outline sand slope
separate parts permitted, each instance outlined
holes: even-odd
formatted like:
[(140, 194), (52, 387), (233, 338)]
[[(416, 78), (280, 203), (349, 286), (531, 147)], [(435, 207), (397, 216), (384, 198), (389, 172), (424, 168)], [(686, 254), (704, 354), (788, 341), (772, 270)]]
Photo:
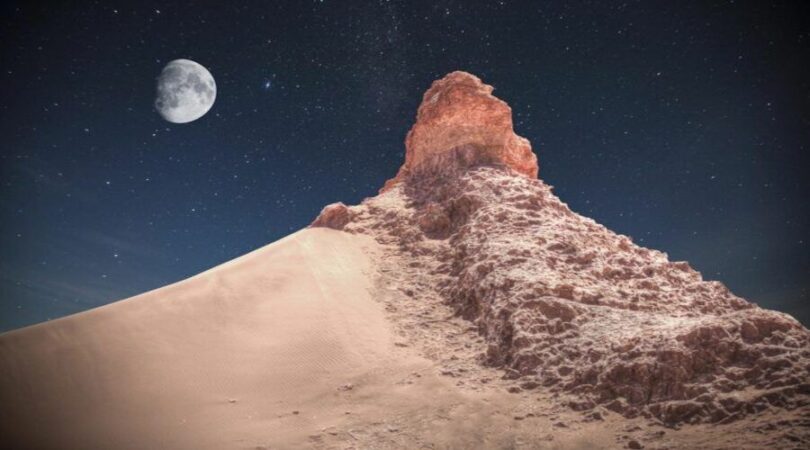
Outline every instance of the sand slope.
[[(481, 366), (467, 375), (494, 379), (484, 390), (451, 376), (400, 332), (387, 309), (405, 302), (400, 290), (380, 285), (378, 268), (385, 259), (373, 239), (327, 229), (306, 229), (256, 251), (184, 281), (151, 292), (76, 315), (0, 335), (0, 449), (234, 449), (319, 448), (532, 448), (545, 448), (612, 448), (600, 430), (572, 428), (551, 443), (552, 417), (540, 424), (513, 419), (519, 400), (497, 385), (498, 372)], [(436, 333), (452, 333), (468, 326), (461, 320), (438, 321), (426, 316), (421, 326), (438, 326)], [(442, 356), (465, 361), (469, 367), (478, 367), (470, 357), (481, 350), (472, 345), (464, 354), (448, 349)], [(450, 310), (437, 310), (445, 318)]]
[[(377, 243), (367, 237), (319, 228), (303, 230), (268, 246), (179, 283), (80, 314), (0, 335), (0, 448), (31, 449), (225, 449), (324, 448), (539, 448), (612, 448), (602, 429), (574, 427), (552, 439), (556, 415), (540, 423), (513, 419), (521, 400), (499, 386), (497, 370), (479, 367), (472, 357), (481, 350), (461, 332), (469, 326), (460, 318), (445, 321), (420, 314), (416, 326), (436, 328), (428, 334), (442, 350), (441, 358), (462, 361), (471, 368), (464, 381), (450, 375), (436, 359), (425, 358), (423, 348), (403, 334), (389, 312), (398, 305), (423, 311), (389, 284), (380, 283), (379, 266), (386, 260)], [(462, 352), (446, 348), (441, 335), (456, 334), (469, 341)], [(492, 379), (485, 389), (470, 377)], [(397, 273), (396, 262), (388, 261), (387, 273)], [(439, 307), (432, 314), (447, 317), (450, 312)]]
[[(185, 281), (123, 301), (55, 321), (0, 335), (0, 429), (3, 443), (20, 448), (246, 448), (259, 443), (243, 442), (262, 428), (275, 442), (296, 441), (311, 418), (305, 408), (358, 376), (395, 365), (408, 365), (408, 359), (392, 361), (393, 342), (379, 305), (370, 299), (367, 251), (373, 251), (372, 241), (327, 229), (308, 229)], [(279, 415), (300, 416), (283, 427), (278, 425)]]
[(418, 266), (368, 237), (323, 228), (303, 230), (273, 244), (180, 283), (84, 313), (0, 335), (0, 448), (19, 449), (415, 449), (624, 449), (634, 438), (650, 448), (763, 448), (763, 441), (739, 433), (751, 424), (745, 420), (723, 428), (701, 427), (670, 430), (605, 412), (599, 421), (570, 409), (546, 389), (515, 390), (517, 381), (502, 379), (503, 371), (479, 363), (487, 345), (469, 322), (454, 315), (451, 307), (421, 287)]

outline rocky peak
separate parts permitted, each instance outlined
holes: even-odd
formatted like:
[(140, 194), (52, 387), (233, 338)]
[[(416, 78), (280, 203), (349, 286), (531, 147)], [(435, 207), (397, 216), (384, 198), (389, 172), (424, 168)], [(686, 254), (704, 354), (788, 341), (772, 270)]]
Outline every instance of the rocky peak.
[(416, 122), (407, 135), (405, 161), (395, 178), (388, 180), (381, 191), (385, 191), (406, 178), (428, 168), (433, 172), (461, 166), (467, 167), (484, 164), (505, 166), (526, 177), (536, 178), (538, 173), (537, 159), (528, 140), (514, 133), (511, 109), (508, 104), (492, 95), (493, 87), (482, 82), (478, 77), (463, 71), (455, 71), (434, 82), (424, 95), (417, 113)]
[(808, 410), (810, 399), (810, 332), (787, 314), (765, 310), (738, 297), (717, 281), (706, 280), (685, 262), (670, 261), (665, 253), (637, 246), (630, 239), (570, 210), (537, 175), (537, 163), (527, 140), (513, 134), (510, 107), (491, 95), (492, 88), (468, 73), (455, 72), (434, 83), (424, 96), (415, 124), (408, 135), (406, 161), (395, 178), (388, 181), (380, 194), (352, 207), (339, 204), (327, 206), (313, 224), (371, 236), (384, 247), (386, 258), (399, 261), (400, 280), (418, 304), (436, 299), (472, 324), (486, 343), (479, 360), (505, 370), (505, 376), (520, 382), (521, 389), (544, 389), (575, 410), (646, 417), (668, 426), (699, 422), (727, 423), (758, 414)]

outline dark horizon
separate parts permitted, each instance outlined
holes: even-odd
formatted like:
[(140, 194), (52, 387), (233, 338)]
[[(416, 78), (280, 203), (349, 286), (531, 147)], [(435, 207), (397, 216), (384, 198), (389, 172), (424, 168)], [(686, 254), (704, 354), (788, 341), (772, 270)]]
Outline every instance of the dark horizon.
[[(682, 2), (656, 5), (637, 2), (411, 2), (250, 2), (236, 7), (213, 3), (115, 2), (84, 7), (8, 2), (3, 5), (2, 50), (4, 65), (0, 87), (1, 129), (6, 138), (0, 153), (0, 215), (0, 332), (79, 312), (176, 282), (279, 239), (309, 224), (324, 205), (337, 201), (353, 205), (374, 194), (403, 162), (405, 136), (429, 83), (456, 69), (477, 75), (512, 107), (516, 133), (529, 139), (539, 160), (540, 176), (574, 210), (645, 246), (667, 252), (672, 260), (686, 260), (707, 279), (720, 280), (736, 294), (769, 309), (784, 311), (810, 326), (809, 180), (806, 154), (810, 140), (810, 5), (797, 2)], [(189, 124), (169, 124), (154, 110), (155, 80), (166, 63), (182, 57), (205, 65), (217, 81), (217, 101), (207, 115)]]

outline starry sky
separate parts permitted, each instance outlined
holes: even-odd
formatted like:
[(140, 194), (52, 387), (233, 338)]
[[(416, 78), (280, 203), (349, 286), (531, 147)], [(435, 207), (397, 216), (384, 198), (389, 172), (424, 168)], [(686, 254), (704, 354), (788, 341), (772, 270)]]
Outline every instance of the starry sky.
[[(267, 244), (307, 225), (324, 205), (338, 200), (352, 205), (373, 194), (404, 160), (404, 139), (422, 95), (432, 81), (457, 68), (478, 75), (512, 106), (517, 133), (530, 139), (540, 162), (540, 175), (572, 209), (677, 260), (687, 260), (707, 278), (723, 281), (736, 293), (766, 307), (784, 311), (810, 325), (809, 178), (806, 153), (810, 144), (810, 6), (809, 2), (665, 1), (421, 1), (129, 2), (2, 2), (0, 103), (0, 330), (8, 330), (82, 311), (175, 282)], [(154, 111), (155, 81), (167, 61), (189, 58), (208, 68), (217, 81), (217, 101), (205, 117), (188, 124), (170, 124)]]

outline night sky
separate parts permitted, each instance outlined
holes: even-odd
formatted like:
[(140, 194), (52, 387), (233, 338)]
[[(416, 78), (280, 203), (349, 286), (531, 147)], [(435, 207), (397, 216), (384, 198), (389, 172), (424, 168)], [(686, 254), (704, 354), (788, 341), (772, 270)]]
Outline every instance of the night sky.
[[(226, 3), (70, 2), (73, 6), (6, 2), (2, 4), (0, 98), (0, 330), (7, 330), (85, 310), (175, 282), (267, 244), (307, 225), (324, 205), (338, 200), (352, 205), (373, 194), (404, 160), (404, 138), (423, 94), (433, 80), (459, 68), (477, 74), (513, 107), (516, 132), (530, 140), (540, 160), (540, 175), (572, 209), (677, 260), (687, 260), (707, 278), (723, 281), (737, 294), (810, 323), (810, 212), (807, 156), (810, 135), (810, 2), (659, 1), (527, 2), (290, 0), (235, 7)], [(217, 81), (217, 101), (207, 115), (189, 124), (169, 124), (154, 109), (155, 81), (165, 63), (180, 57), (206, 66)]]

